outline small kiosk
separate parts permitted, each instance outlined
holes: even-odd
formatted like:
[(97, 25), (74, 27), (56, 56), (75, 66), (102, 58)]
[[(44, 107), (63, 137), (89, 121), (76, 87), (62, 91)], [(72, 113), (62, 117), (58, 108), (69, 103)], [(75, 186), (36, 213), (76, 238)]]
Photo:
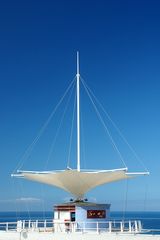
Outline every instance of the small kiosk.
[(54, 208), (54, 224), (55, 230), (56, 232), (69, 231), (73, 231), (71, 232), (78, 231), (82, 231), (86, 231), (84, 230), (90, 231), (95, 230), (97, 226), (101, 228), (101, 229), (106, 227), (106, 222), (109, 218), (110, 210), (110, 204), (101, 204), (84, 201), (73, 201), (75, 202), (70, 202), (62, 204), (55, 205)]

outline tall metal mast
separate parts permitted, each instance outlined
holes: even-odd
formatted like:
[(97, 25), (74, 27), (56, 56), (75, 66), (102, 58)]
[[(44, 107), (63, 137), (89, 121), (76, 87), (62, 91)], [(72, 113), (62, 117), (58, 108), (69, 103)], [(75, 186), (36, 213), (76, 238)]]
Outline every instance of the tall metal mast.
[(77, 50), (77, 72), (76, 76), (77, 82), (77, 171), (80, 171), (80, 96), (79, 81), (80, 83), (79, 79), (80, 81), (79, 65), (79, 53)]

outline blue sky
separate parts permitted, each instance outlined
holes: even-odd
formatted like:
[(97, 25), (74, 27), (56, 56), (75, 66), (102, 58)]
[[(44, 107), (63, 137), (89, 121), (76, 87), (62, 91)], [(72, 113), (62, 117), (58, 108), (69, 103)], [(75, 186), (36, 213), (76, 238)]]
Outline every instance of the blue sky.
[[(159, 105), (160, 101), (160, 72), (159, 68), (160, 58), (160, 17), (159, 13), (160, 3), (154, 0), (144, 1), (121, 1), (115, 0), (107, 1), (70, 1), (12, 1), (1, 2), (0, 13), (0, 108), (1, 113), (0, 124), (0, 139), (1, 179), (0, 210), (20, 210), (25, 209), (38, 210), (44, 208), (51, 211), (53, 203), (68, 199), (69, 194), (57, 189), (31, 182), (17, 180), (9, 177), (21, 159), (26, 149), (30, 144), (76, 74), (76, 51), (80, 50), (80, 63), (81, 75), (103, 105), (112, 118), (151, 173), (150, 176), (129, 181), (127, 210), (160, 210), (160, 192), (158, 187), (160, 163), (160, 129), (159, 125), (160, 119)], [(88, 125), (84, 126), (84, 138), (86, 153), (86, 157), (82, 157), (82, 166), (89, 168), (101, 168), (122, 167), (120, 162), (106, 145), (104, 147), (100, 140), (104, 139), (101, 127), (98, 129), (96, 120), (92, 116), (93, 112), (88, 110), (89, 104), (83, 100), (84, 112), (83, 117)], [(113, 203), (113, 210), (123, 210), (126, 182), (119, 182), (97, 188), (86, 195), (91, 200)], [(24, 170), (43, 170), (46, 160), (47, 147), (53, 140), (55, 133), (56, 125), (58, 118), (51, 124), (30, 158), (24, 163)], [(48, 164), (49, 169), (66, 168), (66, 160), (62, 153), (66, 151), (64, 143), (68, 136), (63, 134), (65, 128), (69, 129), (69, 124), (62, 127), (57, 144), (57, 151)], [(131, 171), (138, 170), (144, 170), (119, 141), (127, 164)], [(113, 136), (117, 137), (113, 129)]]

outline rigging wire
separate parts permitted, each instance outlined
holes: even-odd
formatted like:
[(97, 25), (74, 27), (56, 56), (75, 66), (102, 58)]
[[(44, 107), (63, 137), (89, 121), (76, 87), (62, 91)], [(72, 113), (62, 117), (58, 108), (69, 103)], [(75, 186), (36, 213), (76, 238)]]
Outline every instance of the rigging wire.
[(46, 218), (46, 212), (44, 198), (45, 197), (44, 190), (44, 185), (39, 186), (41, 187), (41, 191), (42, 201), (41, 201), (43, 213), (43, 220), (47, 219)]
[(91, 96), (85, 83), (83, 79), (81, 77), (82, 83), (83, 85), (92, 104), (96, 112), (99, 119), (108, 135), (114, 148), (118, 154), (121, 160), (121, 161), (125, 167), (126, 168), (127, 168), (126, 164), (122, 156), (122, 155), (119, 150), (114, 140), (113, 139), (113, 138), (110, 132), (109, 131), (109, 130), (101, 116), (100, 113), (97, 108)]
[(81, 113), (81, 134), (82, 142), (81, 147), (82, 145), (82, 152), (83, 156), (82, 154), (84, 161), (83, 159), (84, 165), (84, 169), (87, 169), (86, 162), (86, 158), (85, 143), (85, 138), (84, 129), (83, 114), (83, 110)]
[[(20, 198), (19, 201), (25, 202), (24, 203), (26, 207), (27, 212), (29, 219), (31, 219), (29, 206), (29, 202), (27, 201), (27, 197), (25, 200), (25, 196), (24, 199)], [(26, 192), (24, 190), (23, 183), (24, 182), (20, 181), (19, 182), (20, 189), (22, 194), (20, 195), (24, 196), (24, 192)]]
[(146, 183), (144, 197), (144, 204), (143, 211), (146, 212), (147, 210), (147, 205), (148, 195), (148, 191), (149, 185), (147, 180), (146, 179)]
[(75, 96), (74, 103), (72, 117), (71, 130), (69, 144), (68, 158), (67, 163), (67, 168), (70, 168), (70, 165), (69, 167), (70, 163), (71, 151), (72, 140), (73, 136), (73, 127), (74, 123), (75, 113), (76, 99), (76, 93)]
[[(13, 199), (13, 202), (15, 206), (16, 218), (17, 222), (18, 220), (18, 210), (17, 203), (17, 199)], [(18, 192), (15, 192), (15, 189), (18, 189), (14, 186), (16, 185), (15, 182), (15, 178), (12, 182), (12, 196), (15, 196), (16, 198), (15, 193), (16, 193)], [(18, 194), (16, 194), (16, 195), (17, 195)]]
[(88, 90), (98, 104), (104, 113), (110, 121), (119, 134), (122, 139), (127, 145), (131, 151), (134, 155), (137, 160), (147, 173), (148, 172), (149, 172), (147, 168), (144, 164), (143, 162), (137, 154), (133, 147), (132, 147), (122, 133), (118, 127), (107, 112), (106, 111), (105, 109), (101, 103), (94, 94), (92, 90), (90, 89), (86, 83), (85, 81), (85, 84), (88, 89)]
[(58, 102), (56, 106), (50, 115), (47, 120), (44, 124), (40, 130), (37, 135), (29, 146), (26, 150), (24, 154), (14, 170), (13, 171), (13, 175), (19, 168), (20, 170), (23, 166), (25, 161), (27, 160), (34, 148), (34, 147), (45, 130), (52, 118), (63, 101), (69, 90), (75, 81), (75, 76), (74, 78), (70, 84), (69, 85), (62, 97), (61, 97), (59, 102)]
[(61, 127), (64, 119), (64, 117), (66, 113), (71, 97), (73, 92), (74, 87), (74, 83), (73, 85), (70, 93), (70, 95), (66, 103), (66, 105), (63, 112), (59, 125), (56, 132), (55, 136), (51, 145), (51, 146), (47, 160), (45, 165), (45, 169), (47, 168), (48, 164), (52, 154), (53, 154), (53, 152), (57, 138)]
[(126, 179), (125, 184), (125, 195), (124, 200), (123, 211), (123, 215), (122, 219), (125, 220), (126, 213), (127, 209), (128, 197), (128, 189), (129, 181), (130, 180)]

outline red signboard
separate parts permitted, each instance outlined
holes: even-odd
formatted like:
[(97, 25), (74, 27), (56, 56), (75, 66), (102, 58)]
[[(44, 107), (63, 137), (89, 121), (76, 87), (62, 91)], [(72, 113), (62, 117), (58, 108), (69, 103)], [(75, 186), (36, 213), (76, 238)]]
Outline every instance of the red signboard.
[(87, 218), (106, 218), (106, 211), (104, 210), (87, 210)]

